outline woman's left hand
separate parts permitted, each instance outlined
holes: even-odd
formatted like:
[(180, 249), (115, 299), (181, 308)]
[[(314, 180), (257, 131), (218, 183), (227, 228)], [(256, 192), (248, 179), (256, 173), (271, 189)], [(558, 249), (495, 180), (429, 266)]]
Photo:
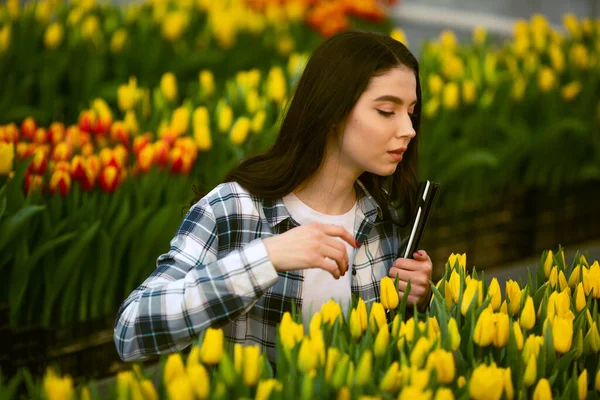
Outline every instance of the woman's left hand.
[(404, 295), (409, 279), (411, 284), (410, 292), (406, 303), (411, 306), (416, 303), (419, 306), (429, 301), (430, 293), (430, 283), (433, 267), (431, 259), (424, 250), (419, 250), (413, 254), (414, 259), (402, 258), (396, 259), (388, 274), (394, 281), (397, 275), (399, 279), (399, 291), (400, 299)]

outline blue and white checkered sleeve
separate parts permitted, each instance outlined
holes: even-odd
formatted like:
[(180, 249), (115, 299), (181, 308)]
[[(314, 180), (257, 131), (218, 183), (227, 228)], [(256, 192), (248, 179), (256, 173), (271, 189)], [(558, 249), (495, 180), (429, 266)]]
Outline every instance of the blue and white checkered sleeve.
[(218, 232), (217, 225), (212, 209), (207, 202), (200, 202), (189, 211), (172, 241), (170, 251), (157, 259), (158, 268), (125, 301), (118, 311), (114, 329), (114, 341), (120, 357), (125, 361), (140, 360), (151, 356), (183, 349), (188, 346), (202, 329), (223, 325), (250, 309), (266, 290), (276, 283), (278, 275), (269, 258), (261, 238), (256, 239), (241, 248), (233, 250), (221, 259), (217, 259), (219, 235), (227, 232)]

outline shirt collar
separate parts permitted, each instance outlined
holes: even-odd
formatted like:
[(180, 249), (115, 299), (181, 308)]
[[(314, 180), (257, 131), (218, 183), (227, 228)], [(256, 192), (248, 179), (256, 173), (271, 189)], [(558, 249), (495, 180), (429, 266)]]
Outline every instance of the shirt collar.
[[(377, 218), (382, 219), (383, 216), (381, 208), (361, 181), (357, 179), (355, 183), (355, 186), (358, 198), (358, 209), (364, 218), (368, 219), (371, 223), (375, 223)], [(292, 217), (285, 206), (282, 198), (277, 198), (275, 199), (264, 199), (262, 200), (264, 214), (271, 228), (274, 227), (283, 221)]]

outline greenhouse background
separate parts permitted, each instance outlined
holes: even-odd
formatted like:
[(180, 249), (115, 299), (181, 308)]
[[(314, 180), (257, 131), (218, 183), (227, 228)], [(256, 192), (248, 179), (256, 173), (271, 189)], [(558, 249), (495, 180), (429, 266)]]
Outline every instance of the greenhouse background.
[[(0, 275), (0, 398), (117, 398), (121, 399), (194, 398), (484, 399), (557, 398), (597, 399), (600, 395), (598, 308), (600, 301), (600, 47), (600, 5), (597, 1), (355, 0), (266, 0), (28, 1), (7, 0), (0, 5)], [(266, 150), (274, 141), (283, 110), (311, 53), (325, 38), (349, 28), (377, 31), (404, 43), (419, 58), (423, 101), (418, 178), (439, 182), (442, 188), (421, 244), (433, 261), (432, 300), (426, 313), (413, 312), (389, 280), (381, 281), (379, 303), (354, 302), (348, 311), (328, 302), (305, 332), (297, 314), (280, 313), (277, 374), (257, 346), (228, 345), (220, 328), (201, 332), (196, 343), (184, 351), (133, 364), (121, 361), (115, 348), (113, 327), (118, 306), (156, 267), (156, 257), (165, 252), (192, 199), (213, 189), (240, 160)]]

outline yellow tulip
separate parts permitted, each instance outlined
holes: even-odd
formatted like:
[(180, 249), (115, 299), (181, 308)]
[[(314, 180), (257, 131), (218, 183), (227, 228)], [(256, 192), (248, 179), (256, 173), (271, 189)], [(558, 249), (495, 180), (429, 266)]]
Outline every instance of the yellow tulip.
[(520, 327), (518, 322), (517, 321), (513, 321), (513, 333), (515, 337), (516, 345), (519, 351), (523, 349), (524, 341), (523, 335)]
[(536, 320), (536, 315), (534, 307), (533, 300), (531, 296), (527, 296), (523, 309), (519, 318), (519, 322), (522, 328), (526, 330), (532, 329), (535, 324)]
[(457, 44), (457, 40), (455, 35), (453, 31), (447, 30), (445, 30), (440, 33), (440, 40), (442, 44), (443, 47), (450, 50), (456, 48)]
[(451, 389), (447, 388), (439, 388), (436, 392), (434, 399), (435, 400), (454, 400), (454, 395)]
[(583, 268), (582, 274), (583, 276), (583, 285), (585, 290), (586, 296), (593, 292), (593, 298), (598, 299), (600, 298), (600, 266), (596, 260), (590, 267), (589, 269)]
[(520, 309), (520, 306), (522, 291), (520, 288), (518, 283), (514, 281), (509, 279), (506, 283), (506, 295), (509, 302), (509, 310), (511, 315), (514, 315), (518, 313)]
[(426, 400), (431, 400), (431, 390), (425, 390), (417, 386), (408, 386), (402, 390), (397, 400), (411, 400), (415, 399)]
[(584, 400), (587, 398), (588, 390), (588, 382), (587, 369), (584, 369), (581, 373), (578, 378), (578, 396), (579, 400)]
[(232, 124), (233, 118), (233, 111), (229, 105), (223, 103), (221, 108), (217, 107), (218, 126), (219, 132), (223, 133), (227, 132), (230, 128)]
[(390, 34), (390, 37), (399, 42), (405, 44), (403, 45), (408, 46), (408, 43), (404, 30), (398, 28), (394, 28)]
[(547, 92), (551, 90), (555, 86), (556, 82), (556, 77), (554, 72), (548, 67), (545, 66), (540, 69), (538, 80), (538, 83), (542, 92)]
[(537, 378), (537, 362), (536, 357), (535, 355), (531, 355), (526, 365), (526, 367), (524, 375), (524, 382), (523, 382), (526, 387), (532, 386), (535, 382)]
[(44, 390), (48, 400), (59, 400), (72, 398), (75, 394), (74, 389), (72, 378), (68, 375), (61, 378), (54, 373), (51, 369), (48, 369), (45, 376), (44, 375), (43, 384)]
[(279, 67), (273, 67), (269, 72), (267, 80), (267, 91), (269, 99), (273, 100), (281, 105), (286, 95), (287, 85), (282, 69)]
[(236, 145), (241, 145), (245, 141), (248, 134), (250, 130), (250, 120), (246, 117), (241, 117), (236, 120), (233, 126), (231, 131), (230, 138), (231, 142)]
[(330, 381), (334, 371), (334, 369), (340, 359), (341, 355), (340, 350), (334, 347), (329, 347), (327, 350), (327, 355), (325, 369), (325, 381), (328, 382)]
[(323, 319), (323, 323), (327, 323), (332, 327), (336, 321), (343, 322), (343, 316), (341, 306), (331, 298), (328, 302), (321, 307), (321, 312)]
[(380, 284), (381, 302), (384, 308), (389, 310), (394, 309), (398, 306), (399, 302), (399, 293), (390, 277), (387, 276), (380, 280)]
[(356, 371), (356, 377), (355, 375), (357, 385), (362, 386), (367, 384), (371, 381), (372, 367), (372, 360), (373, 356), (370, 350), (367, 349), (362, 355), (357, 366)]
[(493, 345), (498, 348), (502, 348), (505, 347), (508, 341), (509, 331), (510, 326), (509, 325), (509, 319), (508, 314), (498, 313), (494, 315), (496, 321), (495, 328), (495, 333), (493, 337)]
[(0, 175), (8, 175), (12, 171), (14, 156), (14, 147), (13, 143), (8, 143), (0, 141)]
[(194, 393), (190, 379), (186, 374), (177, 377), (167, 385), (167, 389), (168, 395), (170, 399), (194, 400)]
[(399, 365), (398, 361), (394, 361), (390, 366), (386, 372), (380, 383), (379, 387), (381, 391), (391, 393), (395, 393), (399, 390), (401, 383), (398, 377), (400, 373), (399, 370)]
[(508, 400), (512, 400), (514, 397), (514, 389), (512, 381), (511, 370), (509, 366), (508, 368), (502, 369), (504, 392), (504, 393), (507, 399)]
[(162, 20), (161, 32), (164, 38), (172, 42), (180, 39), (188, 25), (188, 17), (186, 12), (177, 10), (179, 11), (168, 12)]
[(458, 304), (458, 302), (460, 291), (460, 276), (458, 272), (455, 271), (457, 270), (452, 270), (452, 272), (450, 275), (450, 279), (447, 281), (446, 286), (450, 286), (449, 287), (451, 293), (452, 299), (451, 299), (454, 304)]
[(387, 326), (387, 322), (386, 318), (385, 311), (382, 304), (378, 302), (373, 302), (369, 318), (371, 329), (374, 333), (378, 329), (380, 329)]
[(418, 368), (422, 367), (426, 359), (426, 355), (429, 351), (432, 345), (426, 337), (419, 338), (411, 352), (410, 357), (411, 366)]
[(451, 317), (448, 324), (448, 329), (450, 337), (451, 344), (451, 348), (454, 352), (455, 351), (459, 348), (461, 340), (461, 338), (460, 334), (458, 330), (457, 323), (453, 316)]
[(555, 350), (559, 353), (564, 354), (568, 352), (571, 348), (573, 336), (573, 320), (569, 318), (558, 317), (554, 319), (552, 326), (552, 333), (554, 345)]
[(447, 79), (454, 80), (461, 79), (464, 75), (464, 63), (460, 57), (450, 54), (443, 57), (442, 64), (442, 73)]
[(199, 151), (206, 151), (211, 149), (212, 145), (212, 140), (210, 132), (210, 128), (207, 126), (202, 126), (194, 128), (194, 134), (193, 132), (195, 142)]
[(545, 277), (548, 278), (550, 274), (550, 272), (554, 262), (553, 259), (553, 254), (552, 250), (548, 250), (546, 257), (543, 264), (543, 269)]
[(251, 123), (251, 131), (256, 134), (260, 133), (263, 129), (266, 118), (266, 112), (263, 110), (259, 110), (254, 116)]
[(177, 80), (174, 74), (170, 72), (166, 72), (161, 78), (160, 84), (161, 92), (167, 101), (172, 102), (177, 98), (178, 92)]
[(440, 103), (439, 99), (435, 98), (430, 98), (426, 103), (424, 107), (424, 115), (429, 118), (433, 118), (437, 113), (439, 109), (440, 105)]
[(274, 391), (276, 392), (280, 392), (283, 390), (283, 386), (280, 382), (275, 379), (271, 378), (272, 379), (262, 380), (258, 383), (255, 400), (265, 400), (269, 399), (271, 395)]
[(350, 391), (348, 387), (344, 386), (338, 392), (337, 400), (350, 400), (351, 398), (351, 396)]
[(406, 323), (402, 322), (400, 324), (400, 329), (399, 336), (405, 338), (408, 343), (412, 343), (414, 336), (415, 326), (415, 322), (414, 318), (410, 318)]
[(426, 369), (430, 371), (435, 368), (436, 372), (437, 380), (442, 383), (447, 384), (453, 382), (456, 370), (455, 366), (454, 357), (451, 352), (441, 349), (437, 349), (429, 354), (426, 364)]
[(209, 70), (202, 70), (199, 74), (199, 80), (201, 91), (208, 96), (212, 96), (215, 92), (215, 86), (214, 77), (213, 73)]
[(533, 400), (543, 400), (552, 399), (552, 394), (549, 382), (546, 378), (542, 378), (537, 384), (533, 394)]
[(582, 330), (578, 330), (575, 340), (574, 345), (574, 347), (576, 351), (576, 358), (580, 358), (583, 353), (584, 348), (583, 345), (583, 335)]
[(222, 357), (223, 353), (224, 335), (222, 329), (217, 329), (207, 328), (201, 347), (200, 354), (201, 361), (209, 365), (213, 365), (218, 364)]
[(376, 357), (382, 357), (387, 353), (389, 345), (389, 332), (387, 326), (380, 329), (376, 337), (374, 345), (374, 353)]
[(171, 128), (177, 136), (182, 135), (186, 133), (188, 129), (190, 120), (190, 113), (188, 108), (184, 106), (174, 109), (171, 119)]
[(548, 50), (548, 55), (549, 55), (552, 67), (559, 73), (563, 72), (565, 67), (565, 63), (564, 54), (560, 46), (556, 44), (551, 44)]
[(298, 355), (298, 365), (301, 370), (308, 373), (317, 368), (318, 362), (317, 354), (314, 351), (311, 338), (304, 337), (301, 343)]
[(490, 308), (485, 308), (481, 313), (476, 323), (473, 334), (473, 340), (478, 346), (483, 347), (490, 345), (493, 342), (495, 334), (494, 325), (494, 314)]
[(209, 397), (210, 391), (210, 379), (208, 373), (206, 369), (202, 364), (198, 363), (189, 368), (187, 372), (196, 398), (203, 400)]
[(122, 51), (127, 41), (128, 37), (127, 31), (122, 28), (118, 28), (114, 33), (111, 39), (110, 48), (111, 52), (116, 54)]
[(184, 365), (181, 357), (179, 353), (172, 353), (168, 358), (163, 371), (163, 380), (166, 386), (168, 385), (179, 377), (186, 374)]
[[(428, 84), (431, 96), (436, 96), (441, 93), (444, 83), (442, 79), (439, 75), (435, 74), (431, 74), (428, 78)], [(453, 266), (453, 263), (451, 263), (451, 266)]]
[(352, 339), (357, 340), (362, 336), (362, 331), (357, 311), (356, 309), (352, 309), (351, 311), (349, 323), (350, 331)]
[(488, 294), (491, 298), (491, 300), (490, 304), (492, 305), (492, 310), (497, 311), (500, 307), (502, 302), (501, 291), (497, 278), (494, 277), (490, 283), (489, 287), (488, 288)]
[(527, 82), (524, 78), (520, 77), (514, 81), (511, 93), (511, 97), (516, 101), (520, 101), (523, 99), (525, 92), (527, 84)]
[(6, 25), (0, 27), (0, 54), (6, 51), (7, 51), (10, 46), (12, 33), (12, 29), (10, 24), (4, 24)]
[(582, 270), (583, 266), (579, 263), (572, 271), (569, 277), (568, 283), (570, 288), (574, 289), (581, 281), (582, 275)]
[(151, 380), (147, 379), (145, 379), (140, 382), (140, 388), (142, 395), (145, 400), (158, 400), (158, 393)]
[(595, 389), (596, 391), (600, 392), (600, 370), (599, 368), (596, 374), (595, 381)]
[(442, 103), (445, 109), (454, 109), (458, 108), (459, 102), (459, 89), (458, 85), (454, 82), (449, 82), (444, 86), (442, 98)]
[(523, 348), (522, 356), (524, 361), (528, 361), (531, 356), (535, 356), (537, 358), (540, 348), (543, 343), (543, 337), (534, 335), (529, 335), (525, 341)]
[[(473, 279), (469, 279), (465, 281), (466, 287), (463, 295), (461, 307), (461, 312), (463, 316), (465, 316), (472, 303), (474, 308), (481, 304), (483, 295), (482, 290), (482, 282)], [(477, 297), (474, 296), (477, 294)]]
[(600, 335), (595, 320), (591, 325), (591, 326), (584, 339), (584, 349), (585, 353), (597, 353), (600, 349)]
[(568, 13), (563, 16), (563, 23), (568, 32), (570, 33), (573, 39), (577, 40), (581, 40), (582, 34), (581, 27), (578, 20), (576, 16), (571, 13)]
[(579, 312), (586, 306), (586, 300), (584, 292), (583, 284), (581, 282), (577, 284), (576, 291), (576, 299), (575, 303), (576, 311)]
[(503, 381), (503, 377), (498, 368), (494, 365), (486, 366), (488, 365), (479, 365), (474, 369), (469, 382), (469, 394), (471, 398), (476, 400), (499, 399), (502, 393), (504, 383)]
[(289, 312), (285, 312), (282, 318), (281, 322), (279, 326), (279, 332), (281, 341), (285, 348), (290, 349), (294, 347), (297, 343), (301, 342), (304, 336), (304, 329), (302, 324), (297, 324), (293, 321)]
[(57, 48), (61, 45), (64, 35), (64, 29), (62, 25), (58, 22), (54, 22), (47, 27), (44, 36), (44, 43), (47, 49), (53, 50)]
[(477, 93), (475, 84), (472, 80), (468, 79), (462, 82), (462, 90), (463, 102), (468, 105), (472, 104), (475, 102)]
[(251, 346), (244, 346), (243, 351), (243, 380), (245, 385), (251, 387), (255, 386), (259, 380), (260, 374), (260, 348), (256, 345)]
[(475, 43), (479, 45), (483, 45), (485, 41), (487, 36), (487, 32), (484, 27), (479, 26), (475, 26), (472, 33), (473, 41)]
[(87, 40), (92, 40), (96, 38), (100, 32), (100, 23), (98, 17), (91, 15), (86, 17), (81, 26), (81, 37)]

